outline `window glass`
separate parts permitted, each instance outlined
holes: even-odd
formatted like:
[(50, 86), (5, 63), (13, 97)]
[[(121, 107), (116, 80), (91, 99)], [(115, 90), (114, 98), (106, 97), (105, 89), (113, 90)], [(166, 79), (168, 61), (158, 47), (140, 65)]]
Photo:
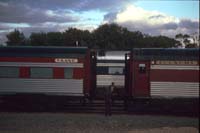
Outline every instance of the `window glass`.
[(101, 75), (123, 75), (124, 73), (124, 67), (97, 67), (97, 74), (99, 75), (103, 74)]
[(116, 75), (120, 75), (124, 74), (124, 68), (122, 67), (109, 67), (109, 74)]
[(53, 78), (53, 72), (52, 68), (32, 68), (30, 69), (31, 73), (31, 76), (29, 77), (34, 78)]
[(64, 74), (65, 78), (69, 79), (73, 78), (73, 68), (65, 68), (64, 70)]
[(108, 67), (106, 67), (98, 66), (97, 69), (97, 74), (100, 75), (102, 75), (100, 74), (104, 75), (108, 74)]
[(146, 65), (144, 64), (139, 64), (139, 73), (146, 73)]
[(19, 68), (17, 67), (0, 67), (0, 77), (4, 78), (8, 77), (6, 78), (15, 78), (19, 77)]

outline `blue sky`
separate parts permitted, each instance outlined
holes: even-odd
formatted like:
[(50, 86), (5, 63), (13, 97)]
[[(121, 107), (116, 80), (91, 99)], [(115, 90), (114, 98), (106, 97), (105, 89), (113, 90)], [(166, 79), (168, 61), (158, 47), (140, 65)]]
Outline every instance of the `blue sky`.
[(48, 0), (48, 2), (45, 0), (0, 0), (0, 43), (5, 42), (6, 38), (6, 34), (15, 29), (22, 31), (27, 37), (33, 32), (41, 32), (58, 31), (62, 32), (71, 27), (92, 31), (96, 29), (100, 25), (107, 23), (116, 23), (126, 28), (131, 31), (140, 31), (146, 34), (153, 35), (163, 35), (167, 36), (172, 37), (179, 33), (188, 34), (192, 34), (198, 32), (199, 26), (199, 1), (195, 0)]
[(183, 0), (150, 0), (140, 0), (134, 3), (134, 4), (147, 10), (155, 10), (171, 15), (176, 16), (174, 17), (185, 18), (198, 19), (199, 17), (199, 1), (195, 0), (187, 0), (189, 1)]

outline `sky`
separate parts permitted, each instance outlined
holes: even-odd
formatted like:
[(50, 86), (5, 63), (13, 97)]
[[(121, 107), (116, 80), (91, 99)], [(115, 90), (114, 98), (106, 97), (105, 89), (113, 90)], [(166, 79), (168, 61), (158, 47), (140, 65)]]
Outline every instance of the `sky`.
[(7, 34), (15, 29), (19, 30), (25, 34), (25, 36), (29, 36), (33, 32), (43, 32), (58, 31), (62, 32), (66, 30), (70, 27), (79, 28), (79, 29), (93, 31), (101, 25), (107, 23), (116, 23), (126, 28), (131, 31), (139, 31), (153, 36), (162, 35), (173, 37), (178, 33), (187, 34), (199, 33), (199, 0), (0, 0), (0, 44), (6, 42), (6, 34)]

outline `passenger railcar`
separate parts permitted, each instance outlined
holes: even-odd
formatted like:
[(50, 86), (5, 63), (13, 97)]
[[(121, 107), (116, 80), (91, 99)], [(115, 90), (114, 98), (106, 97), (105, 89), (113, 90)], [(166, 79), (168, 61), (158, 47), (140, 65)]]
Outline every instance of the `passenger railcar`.
[(124, 89), (125, 65), (125, 53), (129, 52), (127, 51), (98, 51), (97, 54), (97, 88), (103, 90), (103, 88), (109, 87), (111, 84), (113, 82), (115, 86), (115, 90), (114, 90), (116, 93), (117, 94), (121, 93)]
[(167, 98), (165, 97), (172, 98), (176, 97), (185, 98), (199, 98), (199, 49), (150, 49), (144, 48), (142, 49), (132, 49), (131, 53), (127, 54), (125, 59), (126, 65), (126, 73), (125, 80), (126, 96), (134, 98), (142, 97), (149, 98), (147, 97), (154, 98)]
[(92, 90), (94, 90), (96, 85), (96, 58), (94, 53), (87, 48), (83, 47), (1, 47), (0, 50), (0, 96), (7, 96), (19, 94), (40, 94), (58, 96), (79, 96), (77, 97), (92, 96)]

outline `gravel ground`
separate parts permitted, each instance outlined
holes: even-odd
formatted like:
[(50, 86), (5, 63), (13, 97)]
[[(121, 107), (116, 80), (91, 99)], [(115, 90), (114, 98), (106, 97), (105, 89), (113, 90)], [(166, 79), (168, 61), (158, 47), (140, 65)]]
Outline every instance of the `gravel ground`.
[(198, 128), (199, 120), (196, 118), (179, 117), (161, 116), (135, 115), (113, 115), (110, 117), (106, 117), (101, 114), (80, 114), (58, 113), (0, 113), (0, 133), (65, 133), (70, 132), (97, 133), (107, 132), (110, 133), (119, 133), (123, 132), (134, 133), (161, 133), (159, 132), (166, 133), (199, 133), (199, 126)]

